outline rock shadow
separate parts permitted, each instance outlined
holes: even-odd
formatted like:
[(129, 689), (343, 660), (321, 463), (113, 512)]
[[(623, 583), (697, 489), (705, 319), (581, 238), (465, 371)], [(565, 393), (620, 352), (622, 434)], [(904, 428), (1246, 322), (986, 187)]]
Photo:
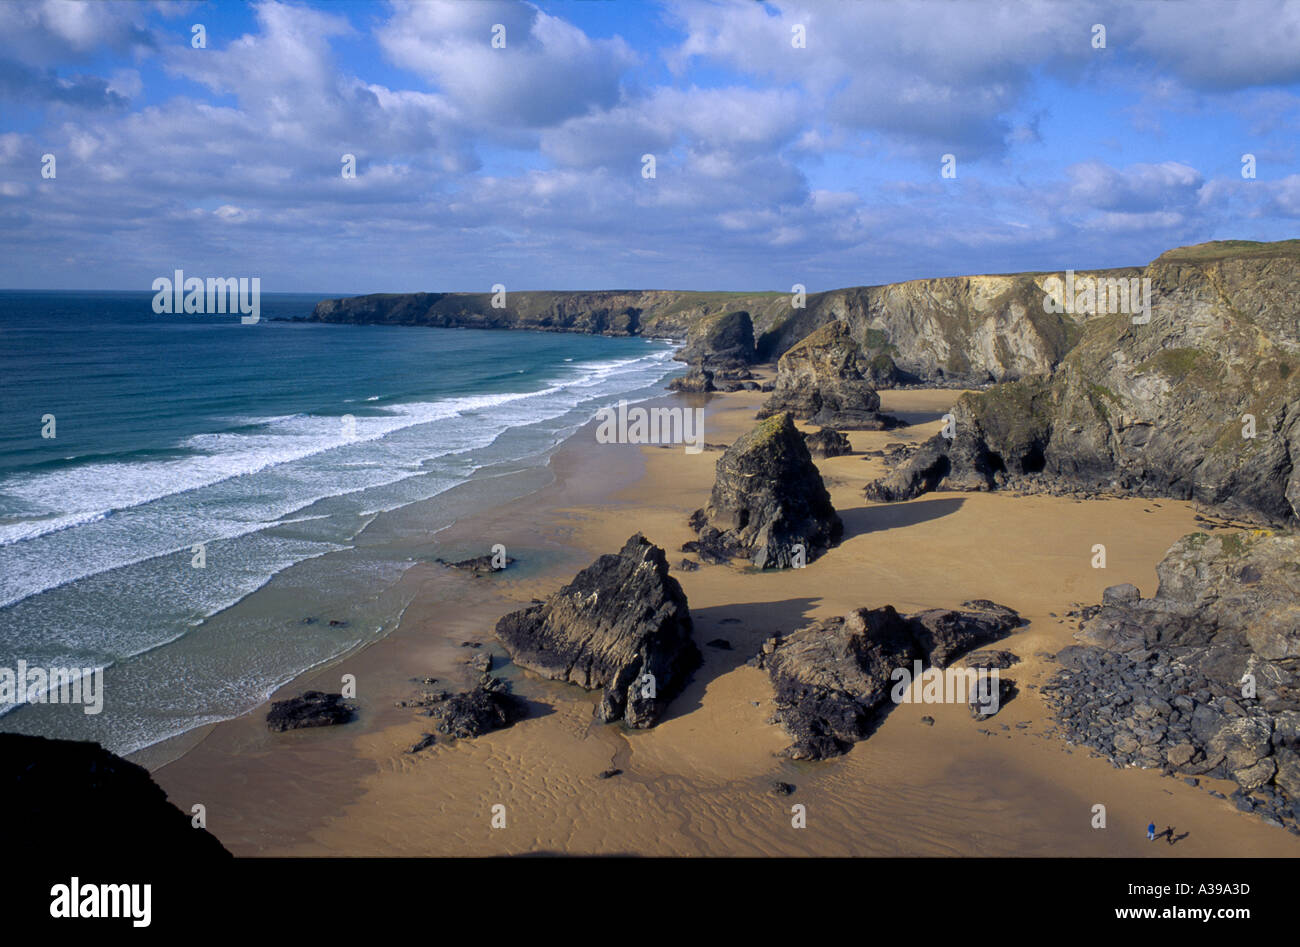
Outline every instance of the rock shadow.
[[(808, 623), (813, 607), (822, 600), (811, 596), (776, 601), (729, 604), (691, 610), (694, 640), (704, 661), (695, 671), (684, 689), (672, 699), (660, 723), (693, 712), (701, 707), (704, 694), (710, 682), (746, 663), (758, 653), (763, 642), (774, 635), (787, 635)], [(725, 639), (731, 645), (730, 649), (710, 647), (705, 643), (715, 639)]]
[(909, 527), (955, 513), (965, 502), (963, 497), (937, 497), (837, 511), (845, 527), (842, 541), (861, 534)]

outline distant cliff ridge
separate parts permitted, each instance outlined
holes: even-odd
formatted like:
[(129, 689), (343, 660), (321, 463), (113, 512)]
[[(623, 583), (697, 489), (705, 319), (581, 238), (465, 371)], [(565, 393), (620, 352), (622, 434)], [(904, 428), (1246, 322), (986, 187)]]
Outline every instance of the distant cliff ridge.
[[(981, 276), (932, 279), (875, 287), (851, 288), (807, 295), (804, 307), (795, 308), (792, 293), (720, 293), (671, 291), (507, 292), (504, 308), (492, 308), (492, 294), (448, 293), (379, 294), (321, 301), (310, 321), (340, 323), (535, 330), (681, 339), (700, 321), (739, 310), (749, 311), (755, 328), (758, 359), (773, 360), (820, 326), (835, 321), (847, 322), (855, 339), (869, 348), (888, 347), (905, 381), (961, 385), (979, 385), (1051, 371), (1079, 336), (1083, 316), (1044, 313), (1042, 282), (1053, 274), (1030, 274), (1015, 276)], [(1095, 275), (1136, 275), (1137, 269)]]
[[(740, 310), (751, 314), (758, 360), (773, 361), (815, 330), (832, 321), (844, 322), (863, 349), (891, 355), (903, 383), (973, 386), (1051, 374), (1079, 342), (1087, 325), (1108, 313), (1044, 311), (1052, 279), (1061, 280), (1071, 261), (1065, 261), (1058, 272), (935, 278), (809, 294), (798, 309), (791, 293), (771, 292), (741, 293), (672, 291), (508, 292), (504, 308), (494, 310), (490, 293), (444, 293), (382, 294), (321, 301), (312, 314), (311, 321), (556, 331), (685, 339), (691, 327), (708, 318)], [(1232, 240), (1179, 249), (1161, 256), (1162, 266), (1175, 256), (1190, 267), (1200, 267), (1227, 253), (1246, 263), (1230, 275), (1251, 285), (1250, 273), (1271, 259), (1295, 254), (1298, 241), (1269, 244)], [(1075, 279), (1130, 280), (1152, 274), (1150, 266), (1076, 272)], [(1211, 281), (1206, 291), (1225, 293), (1223, 304), (1230, 306), (1236, 287)], [(1157, 282), (1151, 304), (1158, 312), (1176, 302), (1161, 299), (1162, 286)]]

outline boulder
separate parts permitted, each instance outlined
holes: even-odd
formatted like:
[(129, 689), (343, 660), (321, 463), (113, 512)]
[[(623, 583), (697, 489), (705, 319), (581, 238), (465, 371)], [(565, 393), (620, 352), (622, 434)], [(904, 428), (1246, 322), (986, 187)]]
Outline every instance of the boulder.
[(1002, 650), (978, 651), (967, 656), (957, 663), (962, 667), (977, 669), (992, 669), (1005, 670), (1020, 662), (1020, 658), (1011, 652)]
[(632, 728), (653, 727), (702, 658), (692, 638), (692, 624), (686, 597), (676, 579), (670, 576), (664, 551), (637, 533), (631, 537), (619, 553), (603, 555), (545, 602), (504, 616), (496, 625), (496, 634), (517, 664), (550, 679), (570, 682), (585, 688), (604, 690), (596, 715), (607, 722), (623, 719)]
[(477, 557), (456, 561), (450, 561), (438, 558), (433, 561), (449, 568), (470, 572), (475, 575), (489, 574), (501, 571), (517, 562), (514, 558), (507, 556), (504, 560), (504, 564), (497, 568), (496, 559), (493, 555), (483, 555)]
[(830, 428), (821, 428), (816, 432), (803, 435), (812, 457), (832, 457), (846, 455), (853, 451), (848, 437), (843, 433)]
[(844, 529), (804, 440), (787, 412), (763, 421), (729, 447), (717, 461), (715, 482), (708, 505), (691, 516), (690, 524), (699, 536), (699, 541), (686, 544), (685, 551), (699, 551), (717, 558), (748, 558), (757, 568), (788, 568), (796, 562), (796, 545), (802, 545), (806, 562), (811, 562), (838, 542)]
[(354, 708), (344, 700), (341, 694), (328, 694), (317, 691), (308, 691), (300, 696), (273, 702), (267, 716), (267, 725), (272, 731), (281, 732), (296, 729), (344, 724), (351, 721), (355, 714)]
[(1140, 598), (1140, 590), (1132, 584), (1121, 584), (1106, 588), (1103, 592), (1102, 606), (1130, 604), (1137, 602)]
[(705, 393), (717, 391), (714, 381), (714, 372), (694, 365), (686, 374), (671, 381), (667, 386), (669, 390), (694, 393)]

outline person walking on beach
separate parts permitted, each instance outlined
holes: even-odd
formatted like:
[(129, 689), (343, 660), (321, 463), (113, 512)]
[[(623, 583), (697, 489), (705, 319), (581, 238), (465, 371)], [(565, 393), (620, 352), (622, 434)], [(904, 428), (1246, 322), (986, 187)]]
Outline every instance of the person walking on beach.
[(1155, 837), (1156, 827), (1153, 821), (1148, 826), (1147, 833), (1148, 831), (1148, 841), (1154, 841), (1156, 836)]

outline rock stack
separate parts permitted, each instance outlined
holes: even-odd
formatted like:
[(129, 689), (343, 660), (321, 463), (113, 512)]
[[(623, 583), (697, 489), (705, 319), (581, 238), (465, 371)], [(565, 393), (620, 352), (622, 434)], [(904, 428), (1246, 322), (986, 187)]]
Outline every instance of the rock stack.
[(638, 534), (633, 535), (617, 555), (603, 555), (543, 603), (504, 616), (496, 625), (496, 634), (519, 665), (553, 680), (567, 681), (589, 689), (604, 689), (597, 715), (606, 722), (623, 719), (631, 728), (652, 728), (702, 659), (692, 639), (692, 624), (686, 598), (678, 581), (670, 576), (664, 551)]
[(717, 461), (715, 482), (708, 505), (692, 515), (690, 523), (700, 538), (683, 546), (710, 561), (742, 557), (761, 569), (799, 566), (802, 546), (802, 562), (811, 562), (839, 541), (844, 529), (805, 442), (787, 412), (765, 420), (735, 442)]
[(898, 420), (879, 413), (880, 400), (875, 388), (883, 381), (893, 382), (893, 363), (886, 354), (868, 361), (844, 323), (837, 321), (823, 325), (780, 357), (774, 389), (759, 414), (760, 418), (787, 411), (798, 418), (841, 430), (879, 430), (898, 426)]

